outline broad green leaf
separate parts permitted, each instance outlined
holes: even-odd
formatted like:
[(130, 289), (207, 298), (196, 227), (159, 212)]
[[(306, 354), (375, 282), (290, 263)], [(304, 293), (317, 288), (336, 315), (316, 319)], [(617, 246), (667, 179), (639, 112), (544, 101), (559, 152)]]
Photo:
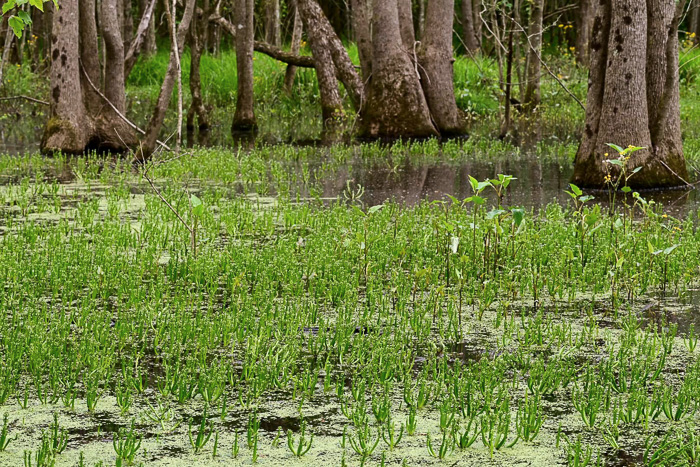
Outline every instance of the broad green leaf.
[(17, 12), (17, 16), (23, 21), (25, 25), (29, 25), (33, 23), (32, 22), (30, 15), (26, 12), (21, 10)]
[(13, 8), (15, 7), (15, 0), (10, 0), (6, 2), (5, 2), (2, 7), (2, 12), (3, 16), (5, 14)]
[(202, 215), (204, 212), (204, 207), (202, 202), (200, 198), (199, 198), (195, 195), (191, 195), (190, 200), (192, 207), (192, 211), (194, 215), (198, 217)]
[(579, 200), (581, 203), (585, 203), (589, 201), (594, 199), (595, 197), (591, 195), (584, 195), (586, 196), (581, 196), (580, 195)]
[(29, 0), (30, 5), (31, 5), (43, 12), (43, 0)]
[(572, 191), (577, 197), (583, 194), (582, 190), (580, 188), (573, 184), (570, 184), (571, 189)]
[(632, 190), (629, 186), (625, 186), (621, 188), (621, 191), (625, 193), (628, 193), (632, 191)]
[(475, 195), (470, 198), (472, 198), (472, 202), (477, 205), (481, 205), (485, 203), (485, 199), (477, 195)]
[(612, 164), (620, 167), (624, 167), (625, 164), (624, 161), (617, 159), (608, 159), (604, 161), (604, 162)]
[(611, 147), (613, 149), (619, 153), (622, 153), (624, 149), (621, 147), (617, 145), (611, 143), (607, 143), (607, 146)]
[(511, 211), (515, 225), (519, 227), (522, 222), (524, 218), (525, 212), (523, 208), (512, 208)]
[(674, 251), (679, 245), (677, 244), (663, 250), (663, 253), (666, 255), (668, 255)]
[(11, 16), (8, 20), (9, 27), (10, 26), (13, 30), (13, 31), (18, 38), (21, 38), (24, 30), (25, 24), (21, 19), (15, 16)]
[(369, 208), (368, 211), (369, 214), (372, 214), (379, 211), (380, 210), (384, 207), (383, 203), (382, 205), (376, 205)]
[(495, 218), (505, 213), (506, 211), (502, 209), (493, 209), (486, 214), (486, 219), (490, 220)]

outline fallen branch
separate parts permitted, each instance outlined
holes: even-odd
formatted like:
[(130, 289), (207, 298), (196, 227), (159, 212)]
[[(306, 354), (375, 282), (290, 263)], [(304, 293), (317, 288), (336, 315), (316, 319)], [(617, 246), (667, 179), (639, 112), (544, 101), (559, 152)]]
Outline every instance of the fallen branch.
[[(254, 50), (269, 56), (274, 59), (289, 65), (305, 68), (315, 68), (315, 63), (313, 57), (309, 56), (304, 56), (285, 51), (281, 48), (262, 41), (254, 41)], [(229, 21), (221, 15), (215, 13), (209, 16), (209, 21), (220, 26), (230, 35), (235, 38), (236, 34), (235, 26)]]

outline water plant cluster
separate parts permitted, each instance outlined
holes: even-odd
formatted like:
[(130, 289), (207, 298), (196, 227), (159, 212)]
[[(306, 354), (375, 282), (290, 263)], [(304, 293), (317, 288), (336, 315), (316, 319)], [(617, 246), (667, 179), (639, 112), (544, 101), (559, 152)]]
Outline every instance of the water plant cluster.
[[(609, 194), (586, 194), (574, 186), (565, 186), (570, 202), (526, 208), (510, 202), (509, 191), (520, 182), (516, 173), (469, 179), (469, 197), (365, 206), (361, 187), (349, 186), (342, 197), (323, 197), (323, 177), (370, 153), (395, 161), (427, 153), (425, 144), (412, 146), (303, 149), (282, 146), (245, 151), (201, 150), (151, 166), (146, 180), (143, 167), (94, 155), (78, 158), (0, 157), (0, 369), (0, 465), (132, 465), (157, 463), (293, 465), (313, 458), (336, 465), (502, 465), (511, 463), (605, 465), (623, 456), (644, 465), (697, 465), (699, 458), (700, 365), (694, 319), (680, 304), (697, 289), (700, 273), (700, 241), (696, 211), (677, 219), (640, 193), (618, 194), (615, 203), (597, 204)], [(476, 148), (446, 145), (443, 157), (458, 159)]]

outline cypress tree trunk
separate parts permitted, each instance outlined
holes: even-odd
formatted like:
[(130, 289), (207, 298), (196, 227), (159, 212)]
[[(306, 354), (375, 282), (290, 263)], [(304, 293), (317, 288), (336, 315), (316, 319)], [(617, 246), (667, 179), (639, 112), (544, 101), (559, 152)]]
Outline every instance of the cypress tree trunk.
[(367, 105), (362, 107), (359, 132), (360, 137), (421, 137), (436, 136), (438, 133), (431, 120), (427, 103), (420, 84), (417, 64), (413, 63), (402, 43), (398, 4), (397, 0), (374, 0), (373, 5), (372, 34), (372, 73), (367, 92)]
[(456, 103), (453, 80), (452, 26), (453, 22), (454, 0), (429, 0), (427, 5), (425, 33), (418, 52), (420, 65), (421, 83), (434, 123), (441, 135), (446, 136), (462, 135), (466, 133), (466, 122)]
[(78, 0), (62, 0), (60, 8), (53, 14), (53, 28), (51, 50), (50, 87), (50, 117), (44, 131), (41, 146), (44, 152), (60, 152), (73, 154), (83, 153), (88, 143), (91, 132), (91, 125), (84, 106), (79, 63), (79, 11)]
[(236, 108), (233, 120), (232, 133), (241, 133), (254, 132), (258, 129), (254, 111), (254, 94), (253, 63), (254, 41), (254, 0), (234, 0), (234, 17), (237, 30), (235, 40), (237, 64), (237, 75), (238, 83)]
[(628, 172), (637, 167), (643, 168), (629, 180), (629, 185), (636, 188), (668, 187), (685, 185), (687, 171), (682, 151), (680, 128), (679, 89), (677, 70), (678, 64), (678, 23), (681, 17), (684, 0), (677, 7), (674, 0), (624, 0), (611, 4), (607, 2), (597, 8), (591, 40), (591, 63), (584, 135), (577, 154), (573, 182), (581, 186), (604, 187), (606, 173), (616, 177), (617, 173), (603, 160), (614, 157), (604, 155), (613, 152), (605, 143), (613, 143), (624, 147), (628, 145), (643, 146), (647, 149), (633, 153), (627, 164)]

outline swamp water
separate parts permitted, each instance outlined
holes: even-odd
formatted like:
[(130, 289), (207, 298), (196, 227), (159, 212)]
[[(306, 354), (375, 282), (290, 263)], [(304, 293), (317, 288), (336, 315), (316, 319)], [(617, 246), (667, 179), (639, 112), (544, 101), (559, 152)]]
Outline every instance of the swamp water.
[[(664, 212), (635, 210), (633, 217), (598, 215), (580, 240), (580, 212), (566, 207), (569, 163), (522, 158), (516, 161), (423, 163), (410, 157), (395, 157), (389, 162), (327, 156), (275, 163), (275, 156), (212, 151), (154, 168), (155, 186), (189, 226), (197, 224), (196, 255), (192, 252), (191, 234), (132, 166), (96, 157), (72, 159), (0, 156), (0, 307), (5, 318), (0, 326), (0, 412), (9, 414), (0, 465), (20, 465), (28, 459), (63, 465), (219, 465), (304, 465), (324, 462), (330, 465), (631, 465), (695, 465), (700, 373), (696, 332), (700, 323), (700, 243), (695, 227), (697, 194), (682, 191), (648, 194), (666, 207)], [(484, 189), (485, 205), (460, 208), (430, 201), (473, 196), (468, 174), (482, 180), (502, 172), (516, 176), (502, 198), (503, 213), (494, 213), (495, 191)], [(193, 211), (192, 194), (203, 202), (203, 213)], [(62, 450), (54, 447), (64, 429), (68, 440)], [(294, 457), (303, 430), (306, 441)], [(128, 456), (129, 439), (139, 448)], [(514, 207), (525, 208), (520, 222)]]

